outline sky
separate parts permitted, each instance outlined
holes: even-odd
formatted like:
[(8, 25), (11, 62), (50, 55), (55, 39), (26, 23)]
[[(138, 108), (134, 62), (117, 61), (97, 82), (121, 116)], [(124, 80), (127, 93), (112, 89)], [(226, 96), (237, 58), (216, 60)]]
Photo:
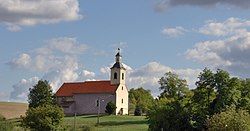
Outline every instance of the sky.
[(123, 62), (127, 69), (127, 74), (126, 83), (129, 88), (134, 88), (143, 87), (150, 90), (155, 97), (160, 94), (158, 81), (165, 73), (170, 71), (179, 75), (181, 79), (186, 79), (190, 88), (195, 88), (195, 83), (200, 72), (206, 67), (215, 70), (219, 68), (227, 71), (233, 76), (244, 78), (250, 77), (250, 9), (250, 0), (244, 0), (160, 0), (110, 0), (106, 1), (94, 0), (58, 0), (54, 1), (48, 0), (0, 0), (0, 101), (15, 101), (26, 102), (28, 91), (39, 79), (48, 80), (54, 92), (65, 82), (70, 82), (92, 80), (105, 80), (109, 79), (110, 68), (114, 61), (114, 56), (117, 51), (117, 48), (121, 48)]

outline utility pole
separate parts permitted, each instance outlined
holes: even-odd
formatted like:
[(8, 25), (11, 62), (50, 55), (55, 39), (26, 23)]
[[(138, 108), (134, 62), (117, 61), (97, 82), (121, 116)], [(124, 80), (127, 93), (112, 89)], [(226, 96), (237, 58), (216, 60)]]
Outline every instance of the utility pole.
[(100, 117), (99, 119), (100, 111), (100, 102), (101, 104), (100, 99), (98, 96), (98, 112), (97, 123), (99, 126), (100, 119), (99, 121)]

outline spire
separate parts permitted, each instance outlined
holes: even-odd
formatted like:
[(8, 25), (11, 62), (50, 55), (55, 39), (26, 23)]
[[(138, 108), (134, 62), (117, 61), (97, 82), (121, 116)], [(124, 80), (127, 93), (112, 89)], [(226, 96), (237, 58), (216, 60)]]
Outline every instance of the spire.
[(120, 63), (121, 62), (121, 58), (122, 56), (120, 54), (120, 49), (119, 47), (116, 55), (116, 62)]
[(120, 52), (120, 48), (117, 49), (117, 54), (115, 55), (116, 59), (115, 57), (115, 63), (111, 68), (111, 69), (114, 68), (120, 68), (125, 69), (122, 64), (122, 59), (121, 61), (122, 57)]

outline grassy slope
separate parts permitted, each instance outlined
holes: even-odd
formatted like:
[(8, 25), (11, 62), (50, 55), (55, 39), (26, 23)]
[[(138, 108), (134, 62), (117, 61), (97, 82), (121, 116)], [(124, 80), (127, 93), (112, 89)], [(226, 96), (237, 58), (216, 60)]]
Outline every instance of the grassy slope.
[(8, 102), (0, 102), (0, 114), (1, 114), (8, 119), (15, 118), (21, 117), (19, 116), (21, 115), (25, 115), (26, 109), (28, 108), (28, 104), (24, 103), (20, 103)]
[[(136, 130), (141, 131), (148, 130), (148, 126), (147, 121), (144, 116), (104, 116), (100, 117), (100, 125), (98, 126), (96, 125), (97, 117), (95, 116), (78, 116), (76, 119), (76, 128), (80, 130), (81, 126), (85, 125), (91, 128), (91, 130), (106, 131), (132, 131)], [(65, 125), (72, 127), (73, 127), (74, 123), (74, 117), (66, 117), (65, 120)]]

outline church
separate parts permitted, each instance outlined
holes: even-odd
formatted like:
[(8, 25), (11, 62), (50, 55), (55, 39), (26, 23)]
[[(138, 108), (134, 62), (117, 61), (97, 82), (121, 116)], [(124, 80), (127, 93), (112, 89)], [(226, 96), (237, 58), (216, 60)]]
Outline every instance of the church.
[(125, 80), (126, 74), (126, 70), (122, 63), (122, 57), (119, 48), (115, 57), (115, 61), (114, 65), (109, 69), (111, 69), (110, 80), (91, 81), (79, 82), (65, 83), (60, 87), (56, 93), (57, 101), (62, 107), (64, 111), (65, 115), (71, 115), (75, 114), (78, 115), (91, 114), (95, 114), (99, 113), (104, 114), (106, 109), (107, 102), (113, 102), (116, 106), (115, 115), (124, 115), (128, 114), (128, 90), (126, 86)]

